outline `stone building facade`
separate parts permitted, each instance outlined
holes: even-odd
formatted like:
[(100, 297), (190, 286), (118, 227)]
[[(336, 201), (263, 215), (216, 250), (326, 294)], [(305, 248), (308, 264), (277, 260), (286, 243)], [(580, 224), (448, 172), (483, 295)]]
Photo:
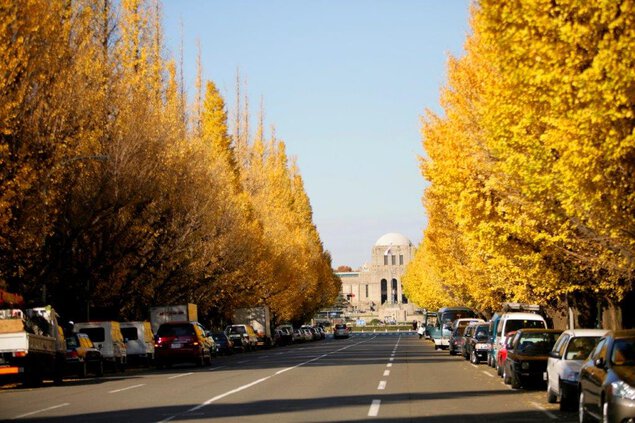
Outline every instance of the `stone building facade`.
[(388, 233), (379, 238), (371, 250), (371, 260), (369, 264), (365, 264), (359, 271), (337, 273), (342, 281), (342, 295), (347, 298), (354, 311), (375, 314), (381, 319), (393, 317), (397, 320), (405, 320), (407, 315), (413, 314), (415, 306), (409, 302), (402, 289), (402, 277), (409, 262), (414, 258), (415, 248), (410, 240), (400, 233)]

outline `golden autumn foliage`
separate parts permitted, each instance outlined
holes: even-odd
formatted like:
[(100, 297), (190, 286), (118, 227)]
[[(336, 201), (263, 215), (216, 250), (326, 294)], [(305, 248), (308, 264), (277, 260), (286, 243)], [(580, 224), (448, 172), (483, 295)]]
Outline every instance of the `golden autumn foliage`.
[(212, 81), (205, 82), (205, 91), (190, 118), (175, 61), (164, 58), (159, 3), (142, 0), (58, 1), (30, 0), (19, 2), (0, 0), (0, 76), (0, 284), (20, 293), (31, 303), (50, 302), (67, 318), (147, 318), (150, 306), (190, 302), (198, 303), (201, 315), (219, 322), (234, 308), (268, 303), (279, 319), (304, 319), (336, 298), (339, 286), (312, 220), (310, 205), (297, 168), (289, 164), (282, 143), (274, 139), (267, 143), (262, 132), (253, 142), (245, 129), (241, 141), (251, 160), (238, 160), (235, 151), (238, 135), (229, 134), (225, 102)]
[(581, 297), (616, 304), (632, 292), (635, 273), (635, 76), (635, 5), (631, 0), (598, 2), (530, 0), (524, 2), (480, 0), (472, 7), (472, 34), (468, 37), (463, 58), (449, 58), (447, 85), (440, 96), (445, 115), (426, 114), (421, 132), (427, 157), (422, 160), (422, 174), (431, 183), (423, 196), (430, 221), (421, 247), (404, 280), (408, 295), (423, 307), (433, 307), (441, 289), (447, 302), (467, 304), (485, 312), (495, 310), (502, 301), (524, 301), (552, 304)]

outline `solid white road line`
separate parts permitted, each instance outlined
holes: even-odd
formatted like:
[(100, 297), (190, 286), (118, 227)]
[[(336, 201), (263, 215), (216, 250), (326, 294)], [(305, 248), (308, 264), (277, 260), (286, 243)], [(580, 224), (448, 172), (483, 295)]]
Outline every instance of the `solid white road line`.
[(70, 403), (64, 403), (57, 405), (53, 406), (43, 409), (19, 415), (14, 418), (14, 419), (18, 419), (22, 418), (36, 414), (55, 409), (63, 407), (70, 405)]
[(377, 388), (379, 390), (384, 390), (386, 387), (387, 382), (385, 381), (380, 381)]
[(552, 413), (548, 410), (543, 407), (539, 404), (534, 402), (530, 402), (530, 404), (541, 411), (550, 418), (554, 420), (558, 419), (558, 417), (554, 414)]
[(120, 389), (110, 391), (107, 393), (116, 393), (129, 390), (132, 389), (138, 388), (146, 385), (144, 384), (137, 384), (139, 385), (135, 385)]
[[(375, 338), (374, 336), (373, 338), (359, 342), (355, 344), (351, 344), (337, 350), (332, 351), (299, 364), (276, 372), (275, 374), (265, 377), (214, 397), (186, 411), (182, 414), (191, 413), (200, 409), (210, 404), (228, 396), (246, 389), (261, 383), (273, 377), (283, 373), (305, 365), (318, 360), (327, 356), (367, 342)], [(178, 414), (169, 417), (158, 423), (163, 423), (168, 422), (176, 418)]]
[(387, 366), (385, 367), (392, 367), (393, 363), (387, 363)]
[(169, 380), (178, 378), (191, 375), (194, 373), (190, 372), (188, 373), (180, 374), (172, 376), (167, 378)]
[(383, 374), (383, 376), (389, 376), (390, 374), (390, 370), (385, 370)]
[(487, 371), (486, 370), (482, 370), (482, 374), (483, 373), (490, 377), (494, 377), (494, 375), (493, 375)]
[(235, 389), (214, 397), (188, 410), (187, 413), (191, 412), (196, 411), (218, 400), (230, 395), (241, 391), (258, 384), (267, 380), (273, 376), (268, 376), (260, 379)]
[(369, 409), (368, 414), (369, 417), (375, 417), (378, 415), (381, 403), (381, 400), (373, 400)]

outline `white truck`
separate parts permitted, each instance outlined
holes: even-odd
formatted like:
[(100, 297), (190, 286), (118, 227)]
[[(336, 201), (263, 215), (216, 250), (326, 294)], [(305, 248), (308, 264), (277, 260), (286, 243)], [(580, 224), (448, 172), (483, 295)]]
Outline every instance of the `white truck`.
[(272, 342), (271, 321), (270, 310), (268, 306), (258, 306), (260, 307), (241, 308), (235, 310), (232, 316), (232, 324), (240, 324), (251, 325), (256, 333), (258, 338), (257, 346), (272, 346)]
[(163, 306), (153, 307), (150, 310), (150, 320), (153, 334), (156, 334), (160, 325), (163, 323), (178, 321), (187, 321), (198, 322), (197, 305), (189, 303), (191, 304)]
[(45, 377), (50, 377), (57, 383), (61, 383), (64, 369), (66, 346), (63, 330), (58, 323), (58, 316), (51, 306), (23, 310), (19, 309), (8, 309), (0, 310), (0, 377), (8, 379), (12, 378), (30, 386), (38, 386)]

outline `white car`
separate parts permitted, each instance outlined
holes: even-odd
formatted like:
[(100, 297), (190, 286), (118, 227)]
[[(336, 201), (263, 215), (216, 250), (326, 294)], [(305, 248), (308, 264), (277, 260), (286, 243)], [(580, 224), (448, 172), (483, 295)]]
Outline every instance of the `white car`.
[(598, 342), (608, 331), (603, 329), (574, 329), (564, 331), (558, 339), (549, 355), (545, 377), (547, 384), (547, 401), (552, 404), (560, 400), (560, 410), (566, 410), (576, 407), (579, 395), (578, 388), (580, 367)]

